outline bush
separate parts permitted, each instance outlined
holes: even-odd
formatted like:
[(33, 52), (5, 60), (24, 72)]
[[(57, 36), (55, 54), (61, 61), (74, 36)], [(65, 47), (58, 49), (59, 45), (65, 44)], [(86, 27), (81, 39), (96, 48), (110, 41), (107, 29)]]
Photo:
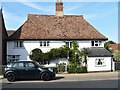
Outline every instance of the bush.
[(64, 72), (65, 72), (65, 64), (63, 63), (59, 64), (57, 64), (57, 71), (61, 73)]
[(76, 73), (76, 65), (69, 65), (68, 68), (68, 73)]
[(87, 68), (85, 67), (78, 67), (75, 65), (72, 65), (68, 66), (68, 73), (87, 73)]
[(53, 69), (55, 73), (58, 73), (58, 71), (57, 67), (52, 67), (50, 68), (54, 68)]
[(77, 68), (76, 72), (79, 73), (87, 73), (87, 68), (85, 67), (80, 67), (78, 68)]

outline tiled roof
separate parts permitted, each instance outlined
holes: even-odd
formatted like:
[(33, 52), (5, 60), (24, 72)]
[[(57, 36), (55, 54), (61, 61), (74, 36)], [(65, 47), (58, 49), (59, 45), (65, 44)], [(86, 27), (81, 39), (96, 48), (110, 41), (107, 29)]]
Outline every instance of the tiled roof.
[(52, 15), (40, 15), (34, 14), (30, 14), (28, 15), (28, 19), (12, 36), (11, 34), (10, 39), (24, 39), (22, 40), (26, 39), (30, 40), (32, 39), (36, 40), (34, 39), (98, 39), (107, 40), (107, 38), (99, 32), (90, 24), (84, 19), (82, 15), (80, 16), (68, 15), (60, 16), (60, 17)]
[(116, 50), (120, 50), (120, 44), (110, 44), (110, 48), (114, 51)]
[(88, 51), (88, 57), (111, 57), (112, 55), (112, 53), (106, 49), (101, 47), (92, 47), (94, 48), (89, 48)]

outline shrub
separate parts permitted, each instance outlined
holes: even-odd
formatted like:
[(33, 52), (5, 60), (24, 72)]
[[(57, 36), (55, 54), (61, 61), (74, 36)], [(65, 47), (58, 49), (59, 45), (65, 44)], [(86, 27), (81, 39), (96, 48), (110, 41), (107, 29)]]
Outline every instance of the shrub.
[(72, 64), (74, 65), (68, 65), (68, 73), (76, 73), (76, 65)]
[(79, 67), (78, 69), (77, 67), (76, 73), (87, 73), (87, 68), (85, 67)]
[(65, 64), (63, 63), (59, 64), (57, 64), (57, 71), (61, 73), (64, 72), (65, 72)]
[(68, 66), (68, 73), (87, 73), (87, 68), (85, 67), (78, 67), (75, 65), (72, 65)]

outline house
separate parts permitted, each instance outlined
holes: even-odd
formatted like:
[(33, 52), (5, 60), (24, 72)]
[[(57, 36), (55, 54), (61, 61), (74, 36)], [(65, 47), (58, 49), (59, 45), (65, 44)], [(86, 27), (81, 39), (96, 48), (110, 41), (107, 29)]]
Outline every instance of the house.
[(110, 44), (110, 46), (109, 46), (112, 51), (120, 51), (120, 44)]
[(115, 70), (114, 66), (115, 67), (112, 57), (112, 53), (107, 50), (107, 49), (100, 47), (98, 48), (89, 48), (88, 51), (87, 64), (87, 68), (89, 72), (92, 71), (90, 72), (95, 71), (107, 71), (111, 70), (111, 71)]
[[(89, 51), (92, 52), (88, 54), (88, 61), (87, 65), (88, 71), (109, 71), (113, 70), (112, 65), (112, 56), (109, 51), (108, 51), (104, 48), (104, 44), (107, 39), (108, 41), (108, 38), (107, 38), (96, 29), (88, 22), (84, 19), (83, 15), (64, 15), (63, 8), (63, 2), (58, 0), (57, 0), (56, 5), (56, 14), (54, 15), (47, 15), (33, 14), (29, 14), (27, 19), (24, 24), (20, 27), (11, 35), (10, 35), (8, 40), (7, 41), (7, 62), (10, 62), (20, 60), (30, 60), (29, 55), (32, 50), (36, 48), (40, 48), (43, 52), (47, 52), (51, 50), (53, 48), (58, 48), (64, 46), (62, 45), (67, 45), (70, 49), (72, 46), (72, 41), (77, 41), (79, 46), (78, 50), (79, 49), (80, 50), (83, 48), (89, 48)], [(66, 67), (69, 63), (67, 58), (62, 58), (54, 60), (53, 60), (47, 64), (46, 65), (46, 66), (55, 67), (57, 63), (65, 63), (66, 65)], [(94, 64), (96, 63), (101, 63), (98, 65)], [(93, 52), (95, 51), (96, 53)], [(104, 56), (103, 54), (104, 52)]]

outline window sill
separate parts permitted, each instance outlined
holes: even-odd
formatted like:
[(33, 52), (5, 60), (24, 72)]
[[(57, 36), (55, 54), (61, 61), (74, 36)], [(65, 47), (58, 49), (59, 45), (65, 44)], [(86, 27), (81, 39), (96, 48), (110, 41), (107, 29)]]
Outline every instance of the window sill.
[(15, 47), (12, 49), (26, 49), (23, 47)]
[(95, 65), (95, 67), (105, 67), (107, 65)]
[(40, 46), (40, 48), (52, 48), (49, 46)]

